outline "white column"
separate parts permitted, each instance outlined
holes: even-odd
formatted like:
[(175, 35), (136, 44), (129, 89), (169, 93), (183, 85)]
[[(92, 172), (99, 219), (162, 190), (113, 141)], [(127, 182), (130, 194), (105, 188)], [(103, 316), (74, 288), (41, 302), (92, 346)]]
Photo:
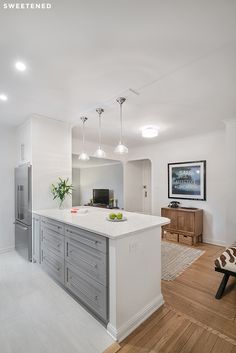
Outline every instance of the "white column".
[(235, 213), (236, 191), (236, 119), (232, 119), (225, 121), (226, 129), (226, 169), (225, 174), (226, 178), (225, 183), (226, 181), (226, 245), (228, 246), (235, 242), (236, 242), (236, 217)]
[[(58, 201), (54, 200), (50, 188), (52, 183), (56, 183), (59, 177), (65, 179), (69, 178), (70, 183), (72, 178), (72, 169), (71, 128), (68, 123), (59, 121), (45, 117), (36, 115), (31, 118), (32, 130), (32, 149), (33, 181), (33, 209), (35, 210), (39, 209), (54, 208), (58, 208)], [(72, 203), (71, 197), (67, 197), (64, 204), (65, 207), (71, 207)]]
[(109, 238), (109, 311), (110, 317), (107, 330), (115, 340), (120, 341), (126, 337), (164, 303), (161, 291), (161, 243), (160, 226), (155, 226), (157, 227), (139, 231), (131, 235), (113, 240)]

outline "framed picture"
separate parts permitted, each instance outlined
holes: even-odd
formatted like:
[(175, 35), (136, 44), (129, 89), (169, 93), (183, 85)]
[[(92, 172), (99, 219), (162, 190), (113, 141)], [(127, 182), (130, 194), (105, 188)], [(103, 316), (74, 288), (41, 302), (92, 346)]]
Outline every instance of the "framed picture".
[(198, 161), (178, 163), (168, 163), (168, 198), (180, 199), (197, 200), (206, 200), (206, 160), (201, 160), (203, 161)]

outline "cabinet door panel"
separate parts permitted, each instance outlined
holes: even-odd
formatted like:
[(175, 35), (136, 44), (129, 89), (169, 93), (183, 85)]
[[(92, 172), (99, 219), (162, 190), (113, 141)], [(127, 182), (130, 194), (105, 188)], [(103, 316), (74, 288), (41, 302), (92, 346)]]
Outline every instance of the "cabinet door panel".
[(107, 239), (104, 237), (85, 230), (83, 230), (79, 228), (71, 226), (66, 226), (65, 228), (65, 232), (66, 236), (70, 236), (70, 238), (73, 238), (86, 245), (93, 248), (105, 253), (107, 252)]
[(107, 255), (97, 250), (87, 246), (75, 239), (66, 236), (66, 251), (65, 253), (66, 261), (77, 267), (83, 272), (87, 274), (102, 284), (107, 285)]
[(57, 221), (44, 217), (42, 217), (41, 222), (42, 226), (47, 227), (47, 228), (63, 235), (64, 235), (65, 229), (65, 225)]
[(169, 209), (162, 209), (162, 216), (170, 219), (171, 220), (170, 224), (169, 224), (165, 226), (164, 227), (164, 228), (169, 229), (177, 229), (178, 226), (177, 221), (177, 212), (175, 210)]
[(66, 262), (66, 272), (65, 270), (66, 275), (65, 282), (66, 287), (70, 289), (72, 293), (73, 293), (89, 308), (100, 316), (100, 318), (107, 322), (108, 315), (107, 300), (107, 287), (106, 287), (91, 279), (77, 269)]
[(178, 214), (178, 230), (184, 232), (190, 233), (194, 233), (194, 213), (188, 212), (183, 212), (179, 211)]
[(47, 248), (53, 252), (57, 255), (64, 257), (64, 236), (48, 228), (43, 226), (42, 229), (42, 245), (46, 250)]
[(64, 284), (64, 259), (61, 258), (56, 255), (48, 249), (45, 249), (43, 246), (42, 251), (42, 253), (41, 262), (43, 269), (58, 281)]

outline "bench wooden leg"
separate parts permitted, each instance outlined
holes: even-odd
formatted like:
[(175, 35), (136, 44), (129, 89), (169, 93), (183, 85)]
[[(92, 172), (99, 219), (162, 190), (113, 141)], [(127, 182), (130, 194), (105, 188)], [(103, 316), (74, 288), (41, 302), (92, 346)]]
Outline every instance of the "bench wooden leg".
[(216, 299), (221, 299), (226, 286), (230, 275), (226, 273), (225, 273), (223, 278), (221, 282), (217, 292), (215, 296)]

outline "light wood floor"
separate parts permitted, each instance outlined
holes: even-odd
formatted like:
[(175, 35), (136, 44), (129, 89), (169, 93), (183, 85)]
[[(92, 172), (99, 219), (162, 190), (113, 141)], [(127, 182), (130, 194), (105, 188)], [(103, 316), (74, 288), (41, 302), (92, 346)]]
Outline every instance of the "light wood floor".
[(156, 312), (135, 331), (120, 344), (120, 348), (116, 345), (113, 352), (126, 353), (146, 353), (150, 352), (175, 353), (236, 353), (236, 278), (230, 279), (228, 286), (229, 289), (221, 300), (216, 300), (214, 296), (222, 277), (222, 275), (214, 271), (214, 259), (222, 252), (223, 248), (207, 244), (201, 244), (198, 248), (205, 250), (205, 253), (181, 275), (175, 280), (170, 282), (162, 281), (162, 290), (166, 304)]

